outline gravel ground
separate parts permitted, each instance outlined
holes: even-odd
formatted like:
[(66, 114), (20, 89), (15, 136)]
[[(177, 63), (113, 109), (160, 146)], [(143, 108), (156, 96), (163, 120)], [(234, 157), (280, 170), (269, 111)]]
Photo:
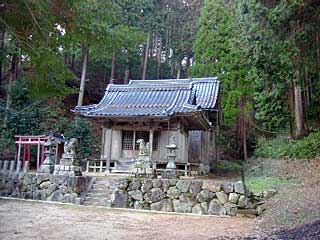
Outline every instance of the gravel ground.
[(148, 212), (142, 212), (78, 206), (74, 205), (68, 205), (41, 203), (29, 201), (13, 200), (0, 200), (0, 239), (60, 239), (101, 239), (105, 240), (122, 239), (156, 240), (165, 239), (195, 239), (199, 240), (204, 239), (241, 239), (236, 236), (249, 236), (256, 233), (256, 223), (254, 219), (233, 217), (224, 217), (204, 216), (169, 214), (164, 214)]

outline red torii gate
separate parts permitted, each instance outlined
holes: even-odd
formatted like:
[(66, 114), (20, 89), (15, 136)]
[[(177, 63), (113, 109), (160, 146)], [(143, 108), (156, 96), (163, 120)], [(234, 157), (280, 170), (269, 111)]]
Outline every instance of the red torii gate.
[(22, 168), (25, 164), (26, 159), (29, 163), (29, 167), (30, 165), (31, 151), (31, 146), (36, 144), (37, 148), (37, 170), (38, 170), (44, 159), (44, 148), (43, 144), (48, 140), (48, 136), (44, 135), (32, 136), (26, 136), (16, 135), (15, 138), (15, 142), (17, 146), (17, 164), (18, 166), (18, 161), (20, 161), (21, 155), (21, 149), (23, 145), (23, 157)]

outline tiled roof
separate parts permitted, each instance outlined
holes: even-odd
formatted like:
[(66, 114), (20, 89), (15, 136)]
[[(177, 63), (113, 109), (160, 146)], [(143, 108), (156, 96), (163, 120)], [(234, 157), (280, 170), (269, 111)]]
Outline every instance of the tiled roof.
[(217, 78), (195, 78), (193, 79), (187, 79), (147, 80), (132, 80), (126, 85), (109, 84), (102, 100), (97, 104), (86, 106), (76, 107), (74, 111), (89, 117), (138, 117), (142, 116), (159, 117), (165, 117), (194, 112), (198, 112), (202, 110), (211, 110), (216, 108), (217, 99), (219, 92), (219, 82)]

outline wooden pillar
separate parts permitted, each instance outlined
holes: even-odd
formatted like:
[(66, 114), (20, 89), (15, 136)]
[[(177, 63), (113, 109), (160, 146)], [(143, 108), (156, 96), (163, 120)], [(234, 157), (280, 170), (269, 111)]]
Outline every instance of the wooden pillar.
[(21, 150), (21, 142), (19, 137), (18, 149), (17, 158), (17, 165), (20, 160)]
[(42, 161), (40, 164), (40, 140), (38, 140), (37, 149), (37, 170), (38, 170), (40, 166), (42, 163)]
[(103, 127), (102, 129), (102, 133), (101, 146), (101, 159), (104, 159), (105, 155), (105, 142), (106, 128)]
[(23, 164), (22, 164), (24, 168), (26, 157), (26, 144), (24, 144), (24, 148), (23, 159)]
[(149, 159), (152, 163), (153, 146), (154, 134), (154, 129), (150, 129), (149, 132)]
[(112, 138), (113, 130), (111, 126), (111, 124), (107, 124), (104, 126), (103, 137), (104, 135), (103, 146), (103, 157), (105, 158), (106, 164), (106, 168), (105, 172), (106, 174), (110, 173), (111, 151), (112, 153)]
[(28, 159), (30, 165), (31, 151), (31, 145), (28, 145)]
[(43, 163), (45, 156), (44, 151), (44, 147), (42, 144), (42, 146), (41, 149), (42, 147), (41, 154), (41, 165)]

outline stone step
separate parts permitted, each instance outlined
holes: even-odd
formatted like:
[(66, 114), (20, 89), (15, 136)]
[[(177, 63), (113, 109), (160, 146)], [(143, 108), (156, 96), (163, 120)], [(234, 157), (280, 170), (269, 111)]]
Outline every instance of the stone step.
[(89, 192), (87, 195), (87, 199), (88, 197), (95, 198), (106, 198), (111, 194), (108, 192), (97, 192), (99, 193), (95, 192)]
[(83, 204), (85, 205), (100, 206), (111, 206), (111, 198), (112, 194), (117, 187), (118, 186), (118, 182), (122, 180), (124, 177), (124, 175), (120, 176), (115, 176), (97, 177), (92, 187), (88, 193), (86, 198)]
[(90, 203), (98, 202), (102, 202), (102, 203), (106, 201), (108, 199), (105, 197), (90, 197), (88, 196), (85, 201), (86, 202), (92, 202)]

